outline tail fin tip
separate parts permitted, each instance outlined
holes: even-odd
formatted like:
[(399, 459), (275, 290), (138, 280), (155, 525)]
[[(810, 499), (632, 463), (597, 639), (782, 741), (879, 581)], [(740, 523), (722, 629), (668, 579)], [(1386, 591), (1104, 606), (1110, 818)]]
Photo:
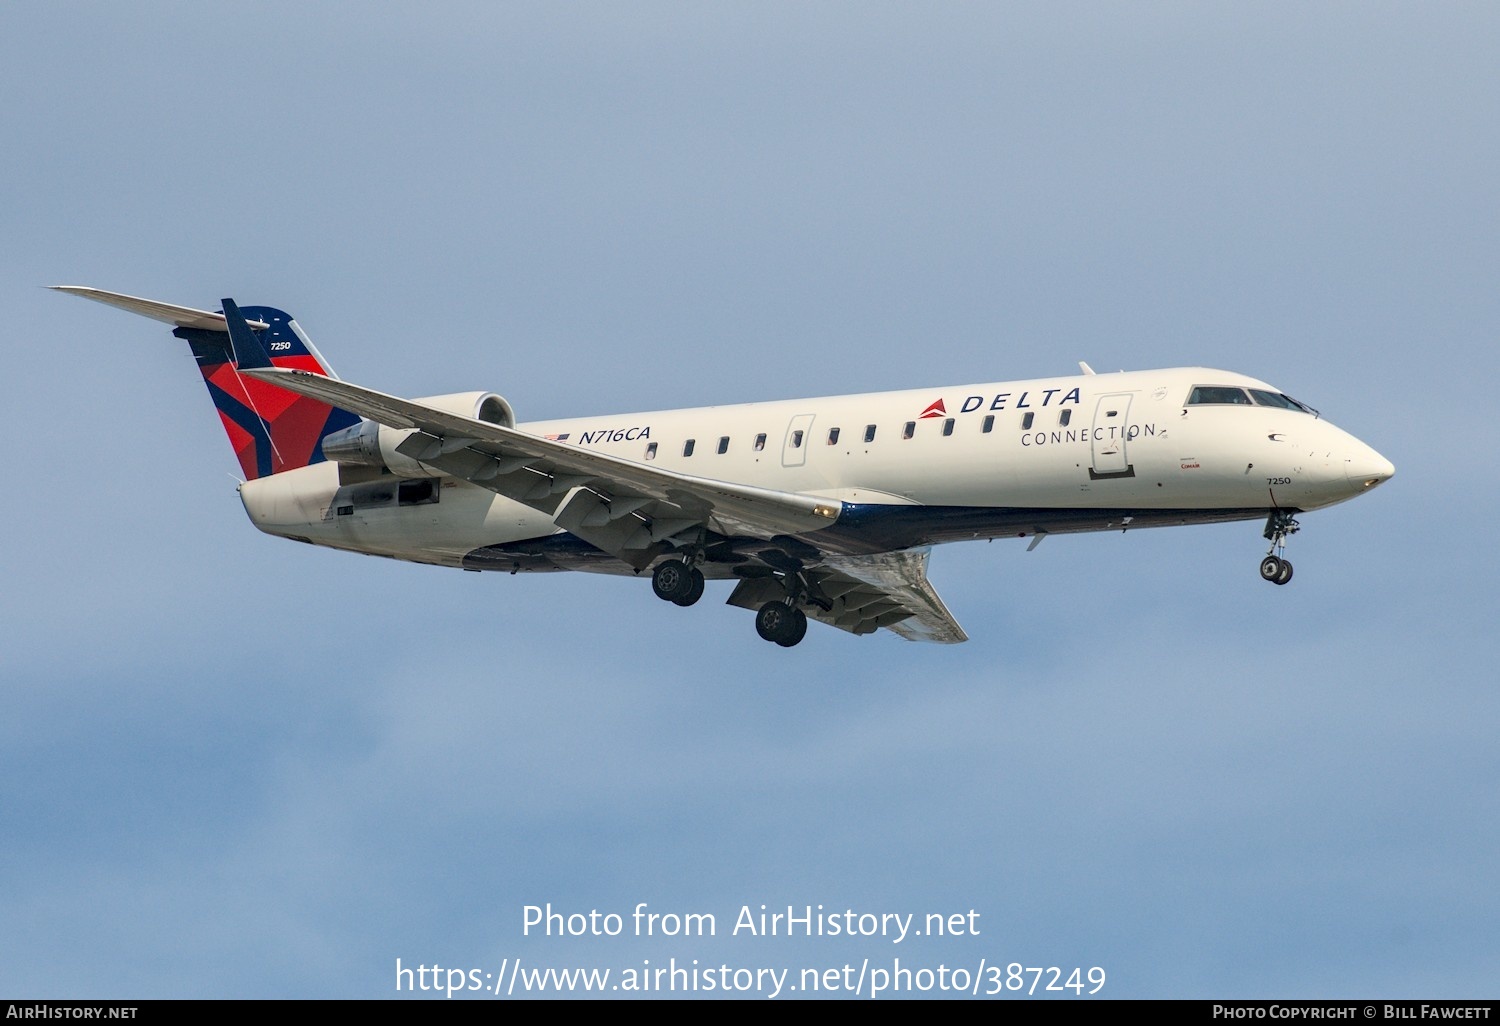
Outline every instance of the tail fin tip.
[(223, 317), (226, 323), (235, 365), (242, 370), (271, 368), (272, 363), (264, 347), (249, 327), (244, 316), (232, 298), (224, 298), (222, 302), (223, 308)]

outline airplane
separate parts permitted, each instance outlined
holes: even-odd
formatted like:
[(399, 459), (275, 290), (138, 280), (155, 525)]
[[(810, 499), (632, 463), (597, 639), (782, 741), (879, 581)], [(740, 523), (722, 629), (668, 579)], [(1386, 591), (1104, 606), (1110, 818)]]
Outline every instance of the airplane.
[(51, 287), (166, 323), (190, 346), (245, 476), (237, 490), (252, 524), (265, 533), (310, 544), (471, 571), (537, 572), (571, 570), (649, 576), (656, 596), (686, 608), (702, 598), (707, 580), (736, 581), (727, 603), (754, 611), (759, 637), (786, 648), (800, 643), (811, 619), (861, 636), (884, 628), (907, 640), (956, 644), (968, 638), (927, 579), (928, 552), (935, 544), (976, 539), (1029, 538), (1028, 552), (1050, 535), (1264, 519), (1261, 578), (1285, 586), (1294, 574), (1284, 549), (1302, 514), (1362, 495), (1394, 475), (1392, 462), (1271, 384), (1238, 373), (1195, 367), (1097, 374), (1084, 362), (1075, 376), (520, 423), (509, 401), (484, 390), (406, 400), (339, 380), (291, 315), (223, 298), (220, 311), (204, 311), (81, 286)]

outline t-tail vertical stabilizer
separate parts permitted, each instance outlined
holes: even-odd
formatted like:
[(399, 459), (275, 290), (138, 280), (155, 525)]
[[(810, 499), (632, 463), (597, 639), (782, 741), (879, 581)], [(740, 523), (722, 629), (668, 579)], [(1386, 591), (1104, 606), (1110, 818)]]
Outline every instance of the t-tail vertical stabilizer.
[(267, 306), (240, 306), (225, 298), (223, 312), (208, 312), (80, 286), (56, 286), (52, 288), (175, 325), (172, 334), (188, 342), (246, 479), (250, 480), (324, 461), (321, 445), (324, 436), (359, 423), (358, 416), (319, 400), (295, 394), (238, 372), (243, 369), (272, 367), (298, 370), (337, 378), (291, 315)]

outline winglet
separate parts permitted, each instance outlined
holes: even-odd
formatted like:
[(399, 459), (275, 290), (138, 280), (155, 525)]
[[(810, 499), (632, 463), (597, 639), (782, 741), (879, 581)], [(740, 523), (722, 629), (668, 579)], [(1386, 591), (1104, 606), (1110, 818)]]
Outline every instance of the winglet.
[(237, 368), (242, 370), (269, 368), (273, 366), (267, 353), (248, 325), (244, 316), (231, 298), (224, 298), (222, 302), (224, 316), (228, 330)]

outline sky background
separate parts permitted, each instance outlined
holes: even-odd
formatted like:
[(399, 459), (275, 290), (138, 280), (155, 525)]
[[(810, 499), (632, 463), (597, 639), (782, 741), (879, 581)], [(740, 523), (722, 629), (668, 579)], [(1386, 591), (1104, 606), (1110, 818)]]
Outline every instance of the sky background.
[[(748, 967), (1100, 966), (1107, 997), (1494, 997), (1500, 978), (1500, 915), (1494, 402), (1500, 320), (1500, 7), (1483, 4), (364, 4), (21, 3), (0, 6), (0, 295), (7, 503), (0, 507), (0, 995), (11, 997), (380, 997), (395, 994), (395, 966), (641, 968), (643, 960)], [(80, 283), (212, 310), (223, 296), (291, 311), (344, 378), (404, 396), (492, 388), (530, 419), (1067, 374), (1076, 368), (1222, 367), (1270, 380), (1391, 458), (1398, 474), (1370, 497), (1303, 517), (1291, 587), (1262, 583), (1260, 523), (938, 548), (930, 576), (973, 641), (946, 648), (814, 628), (795, 651), (764, 644), (720, 584), (689, 611), (656, 600), (643, 580), (460, 573), (292, 545), (255, 532), (234, 493), (235, 462), (186, 348), (163, 325), (42, 289)], [(883, 913), (979, 912), (980, 936), (913, 940), (728, 937), (737, 911), (763, 904)], [(523, 937), (524, 905), (715, 914), (714, 939)]]

